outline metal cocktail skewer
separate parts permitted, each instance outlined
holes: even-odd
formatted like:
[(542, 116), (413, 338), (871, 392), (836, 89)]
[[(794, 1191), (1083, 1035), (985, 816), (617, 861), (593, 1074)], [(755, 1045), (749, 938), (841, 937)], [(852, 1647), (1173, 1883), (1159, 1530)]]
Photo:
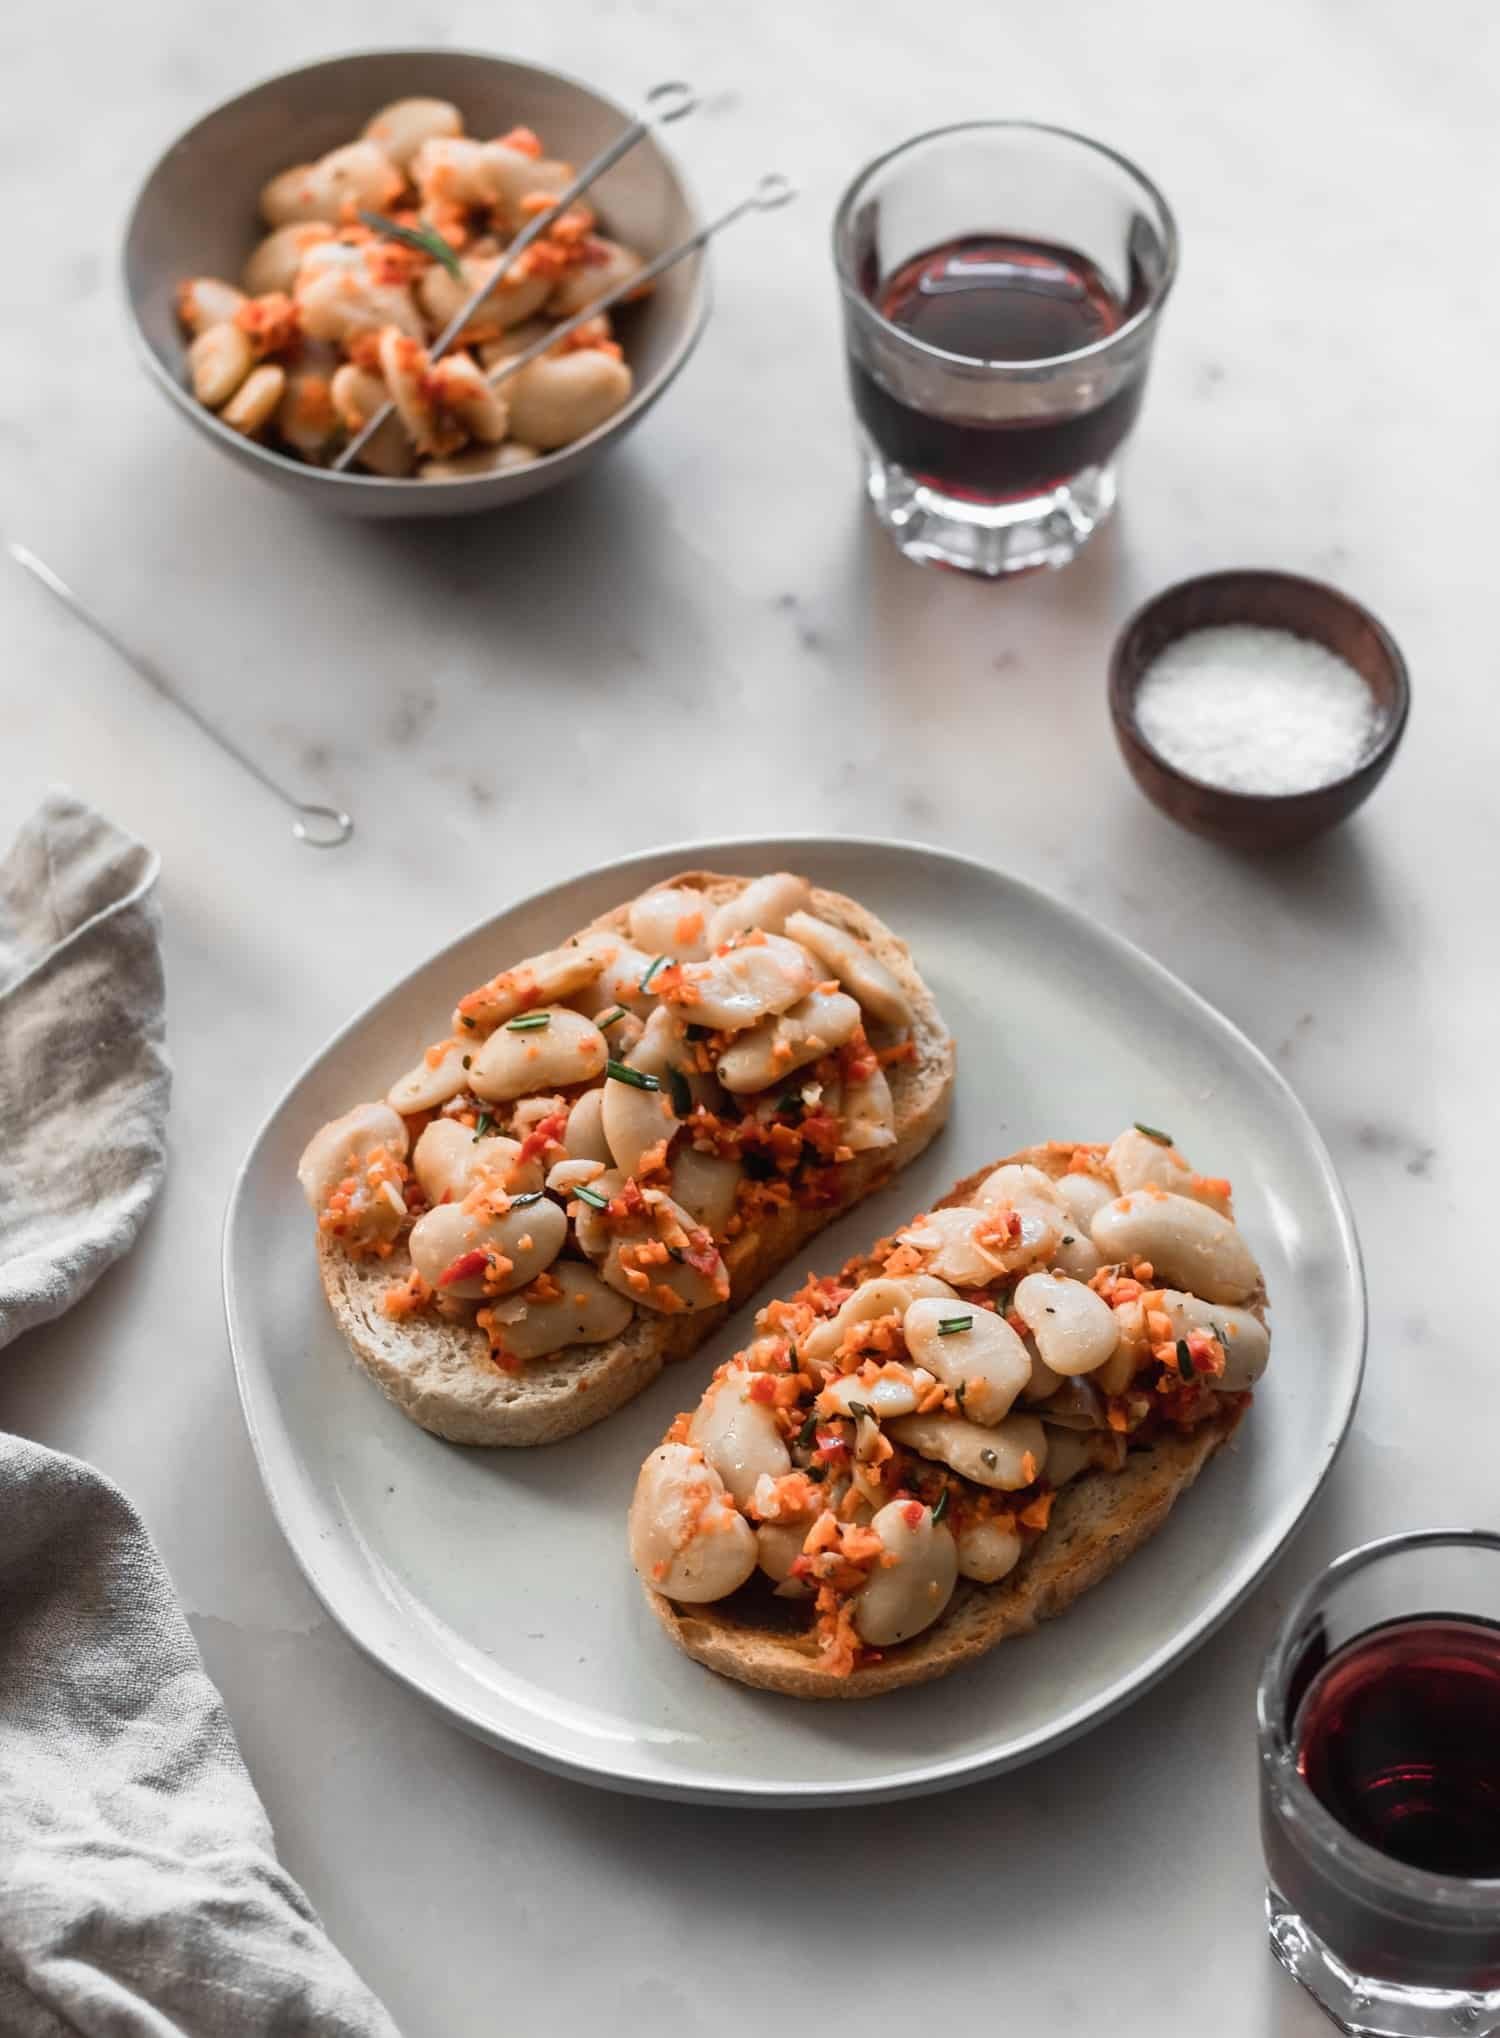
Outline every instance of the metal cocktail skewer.
[(620, 283), (516, 354), (494, 364), (485, 377), (493, 386), (552, 349), (560, 341), (621, 300), (631, 296), (692, 253), (704, 246), (710, 239), (750, 211), (770, 211), (785, 205), (797, 196), (797, 189), (783, 174), (772, 172), (762, 176), (750, 194), (712, 221)]
[(13, 559), (35, 577), (152, 689), (183, 713), (215, 744), (296, 815), (291, 831), (298, 841), (316, 848), (336, 848), (348, 840), (353, 831), (352, 817), (343, 810), (297, 800), (186, 699), (151, 661), (124, 642), (99, 616), (92, 612), (60, 576), (27, 547), (9, 540), (6, 548)]
[[(538, 213), (510, 244), (487, 279), (450, 320), (428, 352), (430, 362), (439, 361), (525, 251), (590, 186), (655, 128), (682, 119), (699, 104), (690, 87), (677, 81), (656, 85), (646, 96), (648, 112), (635, 120), (581, 170), (545, 211)], [(388, 400), (366, 423), (332, 463), (332, 471), (343, 472), (394, 411), (394, 403)]]

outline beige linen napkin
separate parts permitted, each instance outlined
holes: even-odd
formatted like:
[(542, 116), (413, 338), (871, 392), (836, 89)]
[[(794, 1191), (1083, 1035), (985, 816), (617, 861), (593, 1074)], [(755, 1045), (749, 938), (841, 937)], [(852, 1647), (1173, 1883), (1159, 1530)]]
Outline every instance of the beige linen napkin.
[[(276, 1859), (271, 1830), (164, 1569), (129, 1501), (90, 1466), (0, 1432), (0, 2031), (8, 2038), (397, 2038), (392, 2021), (329, 1942), (305, 1895)], [(52, 791), (0, 867), (0, 1346), (69, 1307), (134, 1240), (162, 1178), (169, 1089), (153, 856), (68, 792)]]

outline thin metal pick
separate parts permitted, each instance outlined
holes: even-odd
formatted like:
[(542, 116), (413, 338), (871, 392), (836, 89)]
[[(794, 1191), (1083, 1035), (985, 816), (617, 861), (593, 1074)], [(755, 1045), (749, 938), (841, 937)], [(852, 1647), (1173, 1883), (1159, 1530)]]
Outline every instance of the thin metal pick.
[[(487, 279), (470, 296), (428, 350), (429, 362), (439, 361), (525, 251), (591, 185), (654, 129), (681, 119), (695, 110), (699, 102), (691, 87), (675, 80), (654, 86), (645, 96), (646, 112), (633, 121), (579, 172), (545, 210), (537, 214), (510, 244)], [(387, 400), (332, 462), (332, 471), (343, 472), (394, 411), (394, 402)]]
[(347, 842), (355, 825), (347, 812), (324, 805), (299, 801), (279, 784), (180, 693), (154, 663), (128, 645), (98, 616), (90, 610), (70, 586), (30, 549), (14, 541), (6, 541), (10, 556), (44, 585), (71, 613), (112, 649), (134, 673), (194, 723), (200, 731), (294, 814), (292, 833), (298, 841), (315, 848), (335, 848)]
[(797, 188), (787, 177), (773, 171), (761, 177), (749, 195), (617, 285), (513, 356), (505, 358), (488, 371), (486, 379), (494, 386), (555, 347), (559, 342), (622, 299), (630, 297), (749, 212), (772, 211), (788, 203), (798, 195)]

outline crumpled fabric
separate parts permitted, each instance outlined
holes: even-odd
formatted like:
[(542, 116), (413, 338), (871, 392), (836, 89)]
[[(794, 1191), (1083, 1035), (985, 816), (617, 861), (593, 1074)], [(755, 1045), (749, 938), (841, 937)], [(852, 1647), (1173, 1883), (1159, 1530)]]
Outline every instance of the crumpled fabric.
[(159, 859), (69, 792), (53, 789), (0, 865), (0, 1346), (68, 1309), (135, 1240), (163, 1177), (170, 1076), (164, 1041), (164, 989), (154, 888)]
[[(329, 1941), (303, 1892), (277, 1861), (271, 1829), (160, 1559), (129, 1500), (93, 1468), (18, 1437), (0, 1434), (0, 2034), (24, 2038), (398, 2038), (390, 2018)], [(135, 1239), (162, 1178), (168, 1082), (153, 856), (69, 793), (51, 792), (0, 869), (0, 1344), (67, 1309)]]

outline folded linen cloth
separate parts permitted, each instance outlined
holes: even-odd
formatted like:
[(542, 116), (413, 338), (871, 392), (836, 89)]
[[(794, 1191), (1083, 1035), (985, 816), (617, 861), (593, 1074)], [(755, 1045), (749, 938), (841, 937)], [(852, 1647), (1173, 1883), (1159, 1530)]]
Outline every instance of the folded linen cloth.
[[(0, 1434), (0, 2030), (9, 2038), (284, 2038), (315, 2032), (337, 2038), (397, 2038), (391, 2020), (328, 1941), (306, 1897), (276, 1860), (271, 1830), (160, 1560), (131, 1504), (94, 1469), (22, 1439)], [(161, 1180), (168, 1087), (152, 855), (69, 794), (52, 792), (0, 868), (0, 1344), (68, 1307), (135, 1238)]]
[(170, 1076), (164, 1048), (164, 996), (154, 886), (159, 859), (65, 790), (52, 789), (0, 867), (0, 1348), (29, 1327), (63, 1313), (133, 1243), (162, 1179)]

